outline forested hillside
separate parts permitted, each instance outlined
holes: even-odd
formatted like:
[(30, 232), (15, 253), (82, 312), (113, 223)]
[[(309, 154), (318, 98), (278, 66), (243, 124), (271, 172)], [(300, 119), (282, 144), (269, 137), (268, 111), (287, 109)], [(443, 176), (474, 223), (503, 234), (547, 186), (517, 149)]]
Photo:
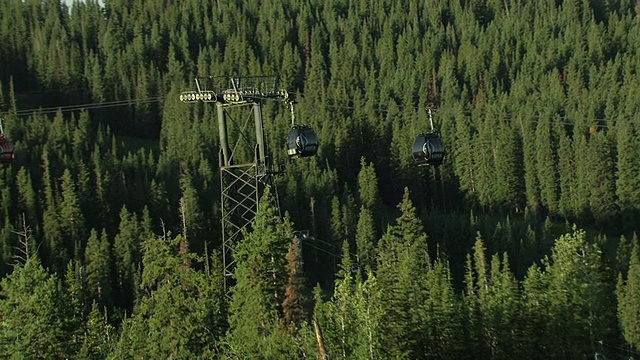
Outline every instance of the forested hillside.
[[(105, 359), (155, 358), (536, 359), (578, 359), (603, 354), (612, 359), (640, 355), (640, 250), (636, 234), (640, 226), (640, 5), (634, 0), (486, 0), (432, 1), (406, 0), (268, 0), (262, 1), (154, 0), (86, 0), (67, 7), (58, 0), (0, 0), (0, 113), (6, 135), (14, 145), (15, 159), (0, 169), (0, 357)], [(286, 162), (285, 139), (291, 123), (289, 109), (276, 101), (262, 104), (265, 131), (272, 154), (287, 166), (276, 182), (280, 206), (262, 205), (251, 230), (238, 245), (231, 297), (225, 295), (222, 253), (218, 121), (214, 105), (181, 103), (179, 93), (193, 89), (195, 76), (274, 75), (296, 100), (296, 119), (316, 129), (321, 143), (317, 156)], [(428, 108), (448, 151), (440, 167), (416, 167), (410, 150), (417, 135), (429, 129)], [(296, 230), (310, 231), (310, 237), (294, 238)]]

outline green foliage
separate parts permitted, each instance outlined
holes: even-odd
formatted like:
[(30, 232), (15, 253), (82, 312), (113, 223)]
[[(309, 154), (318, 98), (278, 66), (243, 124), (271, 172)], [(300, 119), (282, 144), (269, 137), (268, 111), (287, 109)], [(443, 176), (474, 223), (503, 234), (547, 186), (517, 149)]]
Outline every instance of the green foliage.
[(615, 198), (615, 168), (613, 159), (610, 138), (603, 132), (597, 132), (590, 137), (589, 142), (589, 147), (591, 150), (591, 157), (593, 161), (589, 174), (590, 202), (590, 208), (594, 219), (597, 225), (601, 226), (606, 226), (615, 216), (617, 212), (617, 208)]
[(299, 326), (304, 320), (308, 319), (309, 301), (309, 295), (306, 286), (306, 280), (304, 276), (304, 271), (302, 255), (301, 240), (297, 237), (293, 237), (289, 246), (287, 257), (287, 263), (288, 279), (285, 293), (285, 297), (282, 304), (284, 322), (289, 326)]
[(69, 326), (68, 304), (64, 302), (64, 296), (58, 288), (56, 279), (46, 272), (36, 257), (31, 257), (23, 267), (16, 267), (13, 273), (2, 280), (2, 300), (0, 300), (0, 314), (3, 324), (0, 334), (0, 352), (4, 358), (14, 358), (18, 356), (41, 359), (54, 358), (65, 358), (73, 355), (74, 347)]
[(358, 175), (358, 198), (361, 208), (361, 214), (363, 209), (366, 209), (371, 215), (375, 215), (374, 221), (376, 234), (377, 237), (382, 233), (384, 220), (384, 208), (379, 190), (378, 179), (373, 163), (366, 164), (364, 157), (361, 160), (361, 169)]
[(429, 295), (427, 300), (420, 307), (425, 314), (428, 322), (425, 336), (428, 340), (424, 351), (427, 358), (461, 358), (465, 348), (465, 340), (463, 336), (463, 313), (461, 304), (453, 286), (449, 265), (443, 260), (437, 258), (432, 269), (426, 275), (426, 285)]
[(227, 326), (220, 314), (224, 305), (223, 289), (220, 283), (215, 283), (210, 276), (189, 266), (196, 260), (193, 254), (179, 251), (184, 238), (180, 236), (172, 240), (158, 239), (150, 239), (144, 242), (143, 272), (141, 286), (143, 290), (143, 295), (131, 318), (125, 320), (118, 344), (113, 354), (114, 358), (153, 358), (167, 356), (186, 359), (215, 357), (220, 347), (219, 341)]
[[(217, 356), (224, 347), (230, 356), (315, 357), (315, 340), (297, 294), (308, 282), (321, 284), (328, 293), (313, 315), (326, 333), (329, 355), (360, 358), (405, 357), (568, 358), (589, 356), (598, 340), (624, 338), (633, 346), (633, 257), (624, 242), (615, 255), (611, 240), (637, 232), (640, 196), (637, 117), (640, 89), (638, 8), (634, 1), (498, 1), (454, 2), (384, 1), (231, 2), (207, 0), (161, 1), (79, 1), (69, 8), (58, 1), (0, 1), (0, 114), (17, 157), (0, 169), (0, 269), (7, 274), (25, 247), (43, 260), (37, 271), (27, 265), (4, 278), (9, 292), (22, 276), (31, 279), (30, 295), (46, 313), (7, 296), (0, 301), (33, 308), (24, 320), (41, 327), (42, 343), (28, 325), (23, 334), (41, 354), (28, 353), (27, 342), (7, 329), (2, 345), (5, 357), (167, 357), (167, 350), (185, 349), (179, 356)], [(223, 301), (210, 303), (192, 294), (220, 296), (221, 266), (200, 263), (220, 246), (219, 142), (215, 106), (179, 103), (178, 94), (193, 87), (194, 75), (278, 75), (281, 83), (298, 102), (301, 117), (318, 132), (322, 144), (317, 157), (288, 163), (278, 197), (297, 225), (312, 232), (288, 263), (292, 224), (261, 213), (246, 244), (238, 244), (237, 296), (229, 313)], [(409, 151), (417, 133), (429, 129), (425, 108), (430, 107), (447, 149), (446, 162), (436, 170), (416, 168)], [(277, 164), (283, 153), (283, 131), (289, 127), (288, 109), (273, 101), (262, 106), (270, 153)], [(181, 234), (180, 242), (156, 253), (141, 244), (159, 237)], [(612, 294), (616, 273), (621, 272), (617, 329)], [(557, 229), (574, 222), (586, 229), (556, 238)], [(344, 242), (358, 257), (343, 256), (340, 270), (337, 251)], [(236, 150), (251, 160), (254, 146), (250, 139)], [(230, 320), (229, 347), (219, 344)], [(59, 314), (65, 325), (52, 324), (50, 314)], [(17, 322), (9, 306), (2, 320)], [(476, 234), (487, 242), (473, 247)], [(465, 274), (464, 257), (473, 248)], [(115, 348), (116, 327), (123, 334)], [(594, 238), (607, 256), (600, 256)]]
[(343, 246), (343, 256), (333, 295), (330, 300), (326, 302), (316, 299), (315, 315), (322, 328), (322, 333), (327, 352), (331, 356), (342, 358), (352, 358), (365, 359), (378, 358), (382, 356), (381, 340), (382, 332), (381, 324), (384, 306), (381, 300), (381, 296), (377, 281), (374, 274), (369, 272), (365, 280), (359, 275), (354, 276), (353, 268), (350, 257), (348, 244), (345, 242)]
[(611, 337), (613, 315), (609, 310), (612, 305), (612, 289), (607, 284), (607, 279), (604, 271), (601, 252), (597, 246), (588, 242), (584, 231), (573, 228), (573, 232), (562, 236), (556, 241), (550, 258), (545, 259), (546, 270), (543, 276), (546, 280), (546, 291), (548, 298), (547, 323), (549, 327), (549, 341), (556, 355), (565, 357), (586, 356), (587, 350), (594, 342)]
[(236, 283), (232, 290), (232, 299), (229, 305), (229, 330), (225, 339), (227, 356), (243, 358), (253, 357), (274, 358), (295, 358), (305, 344), (296, 344), (296, 338), (305, 332), (296, 332), (285, 326), (287, 318), (283, 318), (283, 301), (291, 311), (290, 297), (286, 299), (286, 291), (288, 274), (286, 257), (293, 234), (290, 222), (279, 217), (276, 208), (272, 203), (269, 189), (262, 195), (262, 201), (254, 222), (252, 232), (244, 235), (244, 239), (237, 245), (235, 257), (236, 268), (234, 272)]
[(113, 300), (113, 286), (111, 280), (111, 270), (112, 258), (110, 245), (105, 231), (103, 231), (99, 239), (97, 231), (93, 229), (87, 242), (84, 257), (86, 265), (86, 286), (91, 298), (96, 301), (101, 307), (110, 306)]
[(100, 312), (98, 305), (94, 301), (85, 326), (85, 331), (83, 335), (83, 342), (77, 356), (86, 359), (105, 359), (115, 348), (117, 339), (116, 336), (116, 330), (112, 325), (108, 323), (106, 313)]
[(358, 221), (356, 235), (356, 243), (358, 264), (361, 272), (367, 269), (375, 269), (375, 261), (377, 241), (373, 216), (370, 210), (363, 206), (362, 205)]
[(32, 227), (36, 224), (38, 224), (38, 203), (31, 176), (23, 166), (17, 173), (16, 184), (18, 191), (18, 200), (17, 205), (19, 213), (23, 214), (26, 220)]
[(381, 316), (382, 349), (385, 357), (399, 357), (408, 358), (421, 356), (428, 343), (424, 329), (428, 325), (427, 316), (416, 304), (424, 304), (429, 294), (423, 277), (415, 279), (414, 274), (423, 274), (430, 270), (431, 266), (426, 243), (427, 237), (419, 220), (416, 216), (414, 207), (409, 198), (409, 190), (405, 189), (403, 200), (398, 206), (401, 213), (396, 221), (396, 225), (390, 226), (381, 239), (378, 248), (377, 277), (380, 287), (382, 304), (387, 304)]
[(356, 336), (358, 327), (357, 316), (353, 305), (354, 285), (354, 281), (352, 273), (352, 264), (348, 242), (344, 240), (343, 244), (342, 259), (337, 277), (335, 289), (331, 301), (325, 304), (326, 308), (324, 314), (326, 318), (322, 318), (323, 333), (326, 340), (329, 353), (343, 358), (352, 357), (358, 344), (360, 339)]
[(141, 244), (145, 239), (137, 220), (137, 216), (129, 212), (126, 207), (123, 207), (120, 213), (120, 217), (119, 232), (116, 234), (113, 245), (113, 254), (114, 258), (116, 287), (119, 293), (119, 306), (131, 310), (137, 296), (136, 287), (136, 276), (137, 270), (140, 266), (140, 260), (141, 256), (140, 249)]
[(640, 312), (640, 288), (638, 287), (640, 283), (640, 257), (637, 238), (634, 241), (629, 263), (628, 273), (625, 280), (621, 273), (618, 278), (617, 288), (618, 310), (618, 317), (624, 338), (632, 346), (637, 350), (640, 346), (640, 325), (637, 320)]
[(620, 129), (617, 133), (617, 138), (616, 187), (617, 202), (623, 217), (625, 224), (636, 215), (638, 210), (636, 205), (640, 199), (640, 184), (636, 183), (640, 180), (640, 164), (638, 159), (640, 159), (640, 147), (638, 135), (634, 125), (627, 128)]

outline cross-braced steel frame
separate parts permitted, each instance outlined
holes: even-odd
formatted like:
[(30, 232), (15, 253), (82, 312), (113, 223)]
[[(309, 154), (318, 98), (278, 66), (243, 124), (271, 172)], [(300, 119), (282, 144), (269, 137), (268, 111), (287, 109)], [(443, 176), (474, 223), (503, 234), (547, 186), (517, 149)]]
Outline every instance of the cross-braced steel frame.
[[(260, 102), (238, 104), (229, 104), (217, 103), (217, 110), (221, 147), (219, 159), (220, 165), (221, 195), (221, 213), (224, 275), (226, 279), (225, 284), (225, 293), (229, 288), (235, 266), (235, 249), (238, 242), (242, 239), (244, 231), (249, 231), (257, 213), (260, 201), (266, 187), (271, 187), (277, 207), (277, 196), (274, 175), (264, 136)], [(253, 150), (253, 159), (247, 161), (245, 156), (244, 162), (237, 153), (247, 148), (247, 143), (251, 143)], [(245, 116), (240, 119), (232, 117), (229, 110), (234, 108), (236, 114), (241, 113)]]
[(207, 103), (216, 103), (219, 128), (220, 147), (219, 164), (221, 187), (221, 213), (223, 260), (225, 283), (225, 292), (229, 297), (235, 264), (235, 251), (237, 243), (241, 240), (245, 231), (249, 231), (257, 213), (260, 201), (266, 187), (271, 187), (271, 200), (279, 210), (279, 204), (272, 161), (266, 144), (262, 116), (261, 102), (266, 99), (288, 101), (288, 92), (276, 88), (277, 82), (275, 78), (260, 76), (246, 77), (230, 76), (196, 78), (197, 91), (188, 91), (180, 94), (180, 101), (190, 103), (201, 101)]

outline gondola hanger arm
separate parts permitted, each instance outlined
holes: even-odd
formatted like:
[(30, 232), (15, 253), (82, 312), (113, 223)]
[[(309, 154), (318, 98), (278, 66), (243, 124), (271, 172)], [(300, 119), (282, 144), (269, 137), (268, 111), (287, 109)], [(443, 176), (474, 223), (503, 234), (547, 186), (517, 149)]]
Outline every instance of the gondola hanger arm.
[(431, 132), (434, 132), (433, 120), (432, 115), (431, 108), (427, 108), (428, 114), (431, 130)]
[(294, 102), (292, 101), (287, 102), (289, 103), (291, 115), (291, 122), (292, 126), (295, 125), (295, 119), (294, 106)]

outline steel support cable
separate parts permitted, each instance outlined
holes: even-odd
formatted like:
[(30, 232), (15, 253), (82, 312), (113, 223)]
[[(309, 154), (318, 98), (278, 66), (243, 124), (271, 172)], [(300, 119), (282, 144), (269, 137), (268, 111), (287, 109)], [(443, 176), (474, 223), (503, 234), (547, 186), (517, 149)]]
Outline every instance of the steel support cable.
[[(315, 249), (321, 251), (338, 259), (342, 257), (341, 255), (338, 255), (331, 251), (320, 247), (313, 244), (312, 242), (315, 241), (328, 245), (335, 249), (336, 245), (331, 244), (325, 241), (324, 241), (311, 237), (309, 238), (301, 238), (301, 241), (305, 241), (306, 245)], [(357, 254), (350, 252), (349, 253), (350, 255), (357, 258)]]
[[(509, 112), (501, 112), (502, 115), (497, 116), (492, 111), (482, 110), (451, 110), (448, 114), (457, 114), (472, 118), (480, 116), (488, 116), (495, 120), (503, 120), (509, 122), (522, 121), (523, 117), (535, 120), (526, 122), (536, 124), (545, 118), (550, 118), (550, 123), (554, 125), (576, 126), (576, 121), (582, 121), (590, 124), (580, 125), (580, 126), (600, 128), (607, 128), (609, 123), (618, 123), (617, 126), (622, 127), (631, 124), (635, 124), (640, 126), (640, 117), (636, 120), (629, 117), (614, 116), (610, 118), (587, 118), (567, 116), (557, 116), (558, 114), (543, 115), (539, 114), (524, 116), (520, 114)], [(364, 104), (358, 106), (352, 105), (355, 101), (348, 99), (328, 99), (333, 102), (329, 104), (323, 104), (324, 107), (336, 109), (353, 110), (366, 107)], [(413, 109), (416, 113), (425, 108), (418, 106), (398, 104), (396, 106), (398, 110)], [(391, 109), (380, 107), (374, 107), (373, 110), (378, 113), (388, 113)], [(295, 94), (303, 98), (304, 94), (299, 92), (290, 94)], [(435, 114), (439, 113), (437, 108), (433, 110)], [(563, 120), (559, 123), (557, 120)]]
[(125, 106), (154, 103), (163, 101), (167, 97), (161, 96), (155, 96), (157, 97), (141, 98), (136, 98), (132, 99), (103, 102), (98, 102), (82, 104), (61, 106), (59, 107), (55, 107), (37, 108), (20, 110), (13, 112), (9, 111), (0, 113), (0, 116), (14, 115), (21, 116), (27, 116), (35, 114), (54, 114), (59, 111), (64, 113), (64, 112), (88, 110), (99, 109), (113, 107)]
[[(447, 114), (467, 116), (467, 118), (490, 117), (494, 120), (500, 120), (508, 122), (518, 122), (522, 124), (523, 118), (527, 118), (526, 124), (535, 125), (539, 123), (545, 118), (549, 118), (550, 126), (577, 126), (576, 122), (585, 122), (579, 127), (607, 128), (614, 124), (618, 128), (627, 129), (632, 125), (640, 126), (640, 119), (613, 116), (609, 118), (586, 118), (566, 116), (557, 116), (558, 114), (543, 115), (539, 114), (525, 115), (508, 112), (503, 112), (498, 115), (484, 109), (479, 111), (475, 110), (452, 110)], [(59, 111), (64, 112), (88, 110), (153, 103), (164, 101), (167, 96), (156, 96), (154, 97), (100, 102), (54, 107), (26, 109), (13, 112), (9, 111), (0, 113), (0, 116), (14, 115), (21, 116), (28, 116), (34, 114), (54, 114)], [(332, 103), (321, 105), (327, 108), (350, 110), (354, 110), (365, 107), (353, 105), (353, 99), (328, 99)], [(417, 114), (422, 107), (400, 104), (395, 105), (398, 110), (412, 109)], [(374, 107), (373, 111), (381, 114), (390, 112), (390, 108)], [(304, 93), (291, 93), (303, 97)], [(438, 113), (440, 109), (434, 109), (434, 113)]]
[[(523, 117), (528, 118), (527, 124), (537, 124), (544, 118), (550, 118), (551, 125), (576, 126), (576, 121), (586, 122), (585, 127), (605, 128), (609, 127), (611, 123), (617, 123), (618, 127), (624, 127), (633, 124), (640, 126), (640, 118), (637, 120), (626, 117), (596, 118), (585, 118), (566, 116), (555, 116), (558, 114), (543, 115), (539, 114), (523, 116), (524, 115), (508, 112), (502, 112), (499, 116), (487, 110), (451, 110), (450, 114), (456, 114), (472, 118), (487, 116), (491, 117), (495, 120), (502, 120), (508, 122), (522, 122)], [(146, 98), (136, 98), (132, 99), (103, 102), (98, 102), (57, 107), (39, 108), (20, 110), (13, 112), (1, 112), (0, 116), (10, 115), (25, 116), (35, 114), (46, 114), (55, 113), (59, 111), (66, 112), (70, 111), (87, 110), (152, 103), (164, 101), (167, 97), (165, 96), (158, 96)], [(335, 99), (329, 99), (332, 103), (322, 105), (328, 108), (348, 110), (355, 110), (364, 107), (352, 105), (355, 102), (351, 99), (340, 99), (339, 102)], [(400, 104), (396, 104), (398, 110), (412, 109), (417, 114), (423, 107)], [(374, 107), (373, 110), (378, 113), (388, 113), (391, 109), (380, 107)], [(291, 93), (303, 97), (304, 93)], [(434, 109), (434, 113), (438, 113), (440, 109)]]

